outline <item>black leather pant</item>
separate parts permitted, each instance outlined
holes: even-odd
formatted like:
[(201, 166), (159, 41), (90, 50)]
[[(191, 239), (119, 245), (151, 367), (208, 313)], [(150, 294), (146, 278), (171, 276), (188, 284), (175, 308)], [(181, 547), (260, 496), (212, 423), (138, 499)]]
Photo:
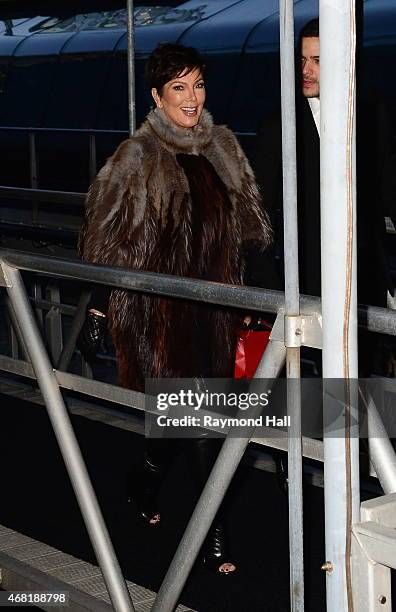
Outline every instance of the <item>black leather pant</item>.
[[(192, 472), (192, 476), (197, 489), (197, 494), (200, 495), (204, 487), (223, 443), (222, 439), (206, 437), (201, 438), (183, 439), (162, 439), (148, 438), (146, 442), (144, 470), (147, 477), (147, 484), (152, 483), (152, 493), (157, 492), (162, 482), (167, 470), (177, 451), (181, 450), (185, 455)], [(215, 523), (220, 521), (224, 513), (225, 501), (223, 501), (215, 519)]]

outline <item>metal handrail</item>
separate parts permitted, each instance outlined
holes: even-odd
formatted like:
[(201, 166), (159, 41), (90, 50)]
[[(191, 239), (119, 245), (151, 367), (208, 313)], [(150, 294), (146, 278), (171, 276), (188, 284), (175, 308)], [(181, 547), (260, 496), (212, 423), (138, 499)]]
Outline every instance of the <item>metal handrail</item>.
[[(0, 132), (4, 131), (30, 133), (69, 133), (93, 135), (112, 135), (123, 134), (128, 135), (128, 130), (85, 128), (70, 128), (48, 127), (43, 128), (31, 126), (23, 127), (25, 126), (0, 126)], [(256, 137), (256, 132), (244, 132), (236, 131), (233, 133), (237, 136), (246, 137)]]
[[(272, 313), (276, 313), (284, 307), (284, 293), (279, 291), (250, 287), (229, 285), (208, 281), (148, 272), (129, 270), (124, 268), (104, 266), (96, 264), (5, 249), (0, 249), (0, 260), (11, 266), (25, 271), (38, 272), (63, 278), (82, 281), (135, 291), (197, 301), (201, 301), (236, 308)], [(364, 305), (360, 305), (358, 310), (359, 326), (373, 332), (396, 336), (396, 310)], [(321, 314), (321, 300), (317, 297), (301, 295), (301, 314)]]
[(9, 198), (21, 200), (25, 200), (40, 199), (41, 202), (58, 203), (65, 204), (78, 205), (80, 206), (84, 204), (86, 197), (86, 193), (82, 192), (73, 192), (53, 190), (48, 190), (33, 188), (24, 188), (5, 186), (0, 186), (0, 198)]
[(48, 127), (43, 128), (31, 126), (0, 126), (0, 132), (6, 132), (39, 133), (60, 133), (91, 134), (128, 134), (128, 130), (113, 130), (103, 129), (81, 128), (70, 128)]

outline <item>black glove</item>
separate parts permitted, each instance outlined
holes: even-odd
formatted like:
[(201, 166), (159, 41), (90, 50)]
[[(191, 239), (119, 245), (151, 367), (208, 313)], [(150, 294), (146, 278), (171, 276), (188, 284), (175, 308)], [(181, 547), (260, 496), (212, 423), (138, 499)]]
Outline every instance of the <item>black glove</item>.
[(103, 316), (87, 311), (86, 318), (77, 341), (77, 346), (83, 356), (88, 363), (96, 361), (98, 353), (106, 352), (106, 345), (105, 343), (107, 327), (107, 316)]

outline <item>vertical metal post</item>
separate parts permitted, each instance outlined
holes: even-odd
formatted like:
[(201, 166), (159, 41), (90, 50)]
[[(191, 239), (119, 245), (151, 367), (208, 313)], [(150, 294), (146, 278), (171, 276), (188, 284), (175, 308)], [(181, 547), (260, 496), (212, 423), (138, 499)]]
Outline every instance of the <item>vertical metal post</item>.
[(284, 237), (284, 241), (288, 248), (284, 249), (285, 273), (285, 301), (286, 315), (299, 315), (299, 283), (298, 250), (297, 194), (296, 134), (295, 91), (294, 44), (294, 28), (293, 5), (292, 0), (280, 0), (280, 50), (281, 72), (281, 107), (282, 129), (282, 159), (283, 181)]
[[(289, 316), (299, 315), (298, 231), (297, 212), (297, 183), (296, 138), (295, 87), (294, 45), (294, 17), (292, 0), (280, 0), (280, 46), (281, 82), (282, 142), (284, 241), (288, 248), (284, 250), (285, 274), (285, 325)], [(301, 415), (300, 360), (300, 349), (296, 347), (287, 347), (286, 368), (288, 381), (287, 390), (287, 409), (291, 424), (288, 433), (288, 477), (289, 515), (290, 595), (292, 612), (303, 612), (304, 608), (303, 519)]]
[[(42, 300), (43, 295), (42, 294), (42, 285), (41, 281), (39, 281), (35, 280), (33, 284), (33, 293), (34, 303), (38, 300)], [(43, 308), (35, 306), (37, 307), (35, 309), (37, 318), (40, 328), (40, 330), (43, 330), (44, 317), (43, 316)]]
[[(359, 440), (352, 423), (357, 421), (357, 413), (352, 406), (354, 401), (352, 381), (358, 378), (357, 353), (356, 237), (355, 109), (355, 53), (356, 41), (354, 0), (320, 0), (320, 45), (321, 145), (320, 154), (321, 176), (321, 250), (322, 272), (323, 358), (324, 383), (330, 383), (325, 379), (340, 379), (343, 386), (341, 432), (324, 433), (325, 519), (327, 583), (327, 612), (353, 612), (351, 564), (352, 524), (359, 520)], [(324, 395), (324, 420), (332, 409), (331, 395)]]
[[(178, 599), (204, 540), (208, 532), (239, 463), (249, 442), (249, 436), (241, 438), (227, 437), (223, 445), (196, 507), (159, 591), (151, 612), (172, 612), (176, 606)], [(270, 342), (254, 377), (267, 379), (269, 389), (274, 380), (278, 375), (283, 366), (285, 358), (285, 348), (282, 342)]]
[(79, 447), (50, 362), (40, 335), (19, 271), (2, 263), (3, 272), (7, 282), (7, 291), (28, 350), (29, 356), (48, 411), (49, 416), (61, 451), (93, 546), (114, 608), (118, 612), (132, 612), (134, 608), (125, 583), (105, 524)]
[(11, 353), (12, 358), (14, 359), (18, 359), (19, 355), (18, 339), (15, 331), (13, 325), (11, 325), (10, 330)]
[(127, 0), (127, 40), (128, 44), (127, 53), (128, 77), (128, 98), (129, 120), (129, 135), (133, 137), (136, 127), (136, 117), (135, 94), (135, 71), (134, 58), (135, 60), (134, 51), (134, 4), (133, 0)]
[(97, 166), (96, 143), (96, 137), (94, 133), (89, 135), (89, 175), (90, 183), (92, 183), (97, 173)]
[[(36, 144), (35, 133), (30, 130), (28, 135), (29, 139), (29, 151), (30, 173), (30, 184), (32, 189), (38, 189), (38, 174), (37, 161)], [(32, 220), (33, 224), (38, 223), (38, 206), (37, 201), (38, 200), (34, 199), (32, 210)]]
[(32, 189), (38, 189), (38, 180), (37, 161), (36, 146), (35, 133), (30, 131), (29, 132), (29, 149), (30, 171), (30, 183)]
[[(47, 341), (47, 345), (49, 348), (53, 363), (57, 363), (62, 351), (63, 341), (62, 320), (62, 316), (59, 308), (53, 305), (47, 313), (45, 317), (45, 329)], [(46, 297), (53, 303), (60, 305), (60, 287), (51, 283), (46, 290)]]

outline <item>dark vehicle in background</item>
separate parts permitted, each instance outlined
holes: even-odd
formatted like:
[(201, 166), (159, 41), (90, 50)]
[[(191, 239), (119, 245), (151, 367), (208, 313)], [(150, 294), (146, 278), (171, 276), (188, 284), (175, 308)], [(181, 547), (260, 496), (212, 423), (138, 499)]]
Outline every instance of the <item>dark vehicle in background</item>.
[[(128, 132), (127, 53), (125, 2), (87, 2), (84, 15), (78, 12), (78, 2), (57, 2), (57, 9), (48, 10), (49, 3), (35, 3), (35, 10), (29, 4), (5, 2), (0, 7), (0, 108), (0, 185), (20, 188), (85, 193), (96, 172)], [(248, 155), (253, 156), (255, 133), (264, 115), (278, 107), (280, 96), (279, 52), (279, 17), (278, 0), (193, 0), (182, 2), (135, 2), (136, 101), (137, 125), (143, 120), (151, 104), (149, 93), (144, 83), (144, 65), (147, 57), (159, 42), (172, 41), (197, 47), (207, 58), (208, 109), (213, 113), (216, 123), (226, 123), (237, 133)], [(1, 191), (0, 233), (5, 244), (18, 248), (52, 245), (61, 253), (60, 245), (74, 249), (82, 214), (83, 196), (64, 197), (26, 191), (10, 192)], [(364, 31), (360, 62), (359, 96), (396, 104), (396, 80), (393, 76), (396, 63), (396, 3), (389, 0), (365, 0), (364, 4)], [(295, 0), (295, 18), (297, 35), (303, 24), (318, 13), (318, 0)]]

